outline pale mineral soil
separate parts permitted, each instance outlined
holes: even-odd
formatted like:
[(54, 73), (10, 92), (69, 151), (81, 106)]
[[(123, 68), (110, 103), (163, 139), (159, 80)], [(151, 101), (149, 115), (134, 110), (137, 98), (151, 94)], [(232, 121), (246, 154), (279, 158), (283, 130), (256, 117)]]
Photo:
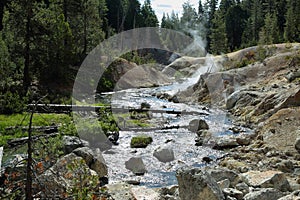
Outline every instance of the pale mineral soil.
[[(300, 162), (299, 146), (300, 130), (300, 44), (281, 44), (264, 47), (269, 53), (262, 61), (254, 61), (255, 55), (258, 54), (258, 47), (253, 47), (249, 48), (225, 55), (216, 57), (218, 63), (224, 66), (220, 72), (213, 73), (201, 77), (199, 83), (193, 87), (189, 88), (188, 92), (193, 94), (188, 101), (211, 103), (214, 99), (212, 94), (220, 93), (224, 94), (223, 98), (218, 98), (218, 105), (225, 108), (236, 117), (241, 124), (251, 127), (255, 130), (256, 136), (248, 146), (241, 146), (234, 148), (228, 150), (230, 156), (222, 160), (219, 165), (232, 169), (238, 172), (245, 172), (251, 170), (258, 170), (262, 171), (271, 170), (276, 170), (284, 172), (287, 176), (293, 190), (300, 190), (300, 184), (299, 174)], [(235, 65), (243, 60), (253, 60), (253, 62), (243, 67), (235, 68)], [(223, 87), (211, 87), (217, 83)]]

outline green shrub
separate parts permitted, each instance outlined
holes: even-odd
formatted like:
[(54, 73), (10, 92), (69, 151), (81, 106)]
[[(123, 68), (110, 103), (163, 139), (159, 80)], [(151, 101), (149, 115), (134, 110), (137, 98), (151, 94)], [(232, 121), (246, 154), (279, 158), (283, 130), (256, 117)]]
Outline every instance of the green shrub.
[(153, 142), (153, 141), (152, 137), (144, 135), (140, 135), (140, 136), (133, 137), (131, 140), (130, 146), (132, 147), (130, 148), (144, 148), (146, 147)]
[(26, 100), (27, 99), (22, 97), (17, 93), (8, 91), (8, 92), (3, 93), (1, 94), (0, 92), (0, 113), (5, 114), (7, 114), (20, 113), (26, 110), (26, 104), (27, 106)]

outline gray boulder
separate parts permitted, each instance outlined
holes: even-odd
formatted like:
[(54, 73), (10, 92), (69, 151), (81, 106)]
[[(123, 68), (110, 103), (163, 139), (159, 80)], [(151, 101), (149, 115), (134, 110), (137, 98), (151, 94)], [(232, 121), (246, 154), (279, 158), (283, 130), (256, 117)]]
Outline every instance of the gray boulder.
[(89, 143), (86, 141), (74, 136), (63, 136), (62, 141), (63, 141), (64, 151), (65, 154), (69, 154), (70, 153), (74, 150), (80, 147), (89, 146)]
[(173, 150), (169, 148), (164, 148), (160, 147), (154, 151), (153, 156), (157, 158), (160, 162), (164, 162), (164, 163), (173, 161), (175, 159)]
[(212, 169), (208, 171), (211, 176), (218, 182), (222, 181), (223, 180), (229, 180), (231, 188), (232, 187), (233, 187), (238, 183), (239, 179), (239, 177), (237, 173), (233, 171), (226, 168), (221, 168), (219, 169)]
[(196, 119), (192, 120), (189, 124), (188, 130), (192, 132), (197, 132), (201, 130), (208, 130), (209, 128), (209, 127), (205, 120), (201, 119)]
[(263, 188), (258, 191), (252, 192), (249, 193), (244, 196), (244, 200), (276, 200), (282, 197), (284, 195), (281, 192), (273, 188)]
[(40, 191), (44, 191), (41, 198), (44, 199), (47, 197), (53, 196), (54, 193), (58, 199), (58, 197), (63, 198), (66, 191), (78, 186), (79, 185), (86, 188), (90, 188), (95, 187), (100, 182), (94, 182), (99, 180), (97, 173), (89, 168), (81, 157), (77, 156), (73, 153), (71, 153), (59, 159), (50, 169), (46, 170), (43, 174), (38, 177), (39, 184), (37, 189)]
[(224, 200), (225, 198), (215, 179), (207, 172), (203, 169), (196, 168), (192, 169), (181, 169), (177, 171), (176, 176), (178, 181), (179, 187), (179, 195), (181, 199), (182, 200)]
[(107, 166), (100, 150), (98, 149), (97, 149), (94, 151), (91, 149), (87, 147), (82, 147), (74, 150), (73, 153), (74, 153), (78, 156), (82, 157), (85, 161), (88, 166), (97, 173), (99, 177), (102, 177), (107, 176), (108, 172)]
[(125, 165), (126, 169), (127, 169), (133, 172), (134, 174), (138, 175), (142, 175), (146, 173), (147, 171), (144, 163), (141, 157), (133, 157), (129, 159), (129, 160), (125, 162)]
[(291, 188), (287, 179), (284, 173), (280, 171), (267, 171), (263, 172), (257, 171), (250, 171), (242, 174), (242, 178), (246, 184), (247, 183), (250, 186), (254, 187), (267, 188), (274, 188), (279, 190), (283, 192), (289, 191), (292, 189)]
[(277, 200), (299, 200), (300, 198), (300, 190), (296, 190), (298, 191), (295, 191), (292, 193), (288, 195), (284, 196)]
[(225, 149), (233, 148), (239, 146), (239, 142), (238, 144), (237, 140), (235, 136), (222, 136), (220, 137), (214, 137), (214, 139), (213, 139), (215, 144), (213, 148), (216, 149), (222, 150)]

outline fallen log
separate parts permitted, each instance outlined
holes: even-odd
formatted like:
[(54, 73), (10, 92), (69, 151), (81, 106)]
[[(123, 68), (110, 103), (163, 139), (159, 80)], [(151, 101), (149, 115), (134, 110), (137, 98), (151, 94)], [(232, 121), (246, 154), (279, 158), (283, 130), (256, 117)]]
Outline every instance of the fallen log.
[(62, 113), (81, 112), (85, 112), (94, 111), (98, 112), (98, 111), (103, 109), (108, 111), (112, 111), (114, 113), (124, 113), (128, 112), (132, 113), (133, 112), (140, 113), (147, 112), (158, 113), (163, 114), (163, 113), (167, 114), (184, 115), (210, 115), (206, 112), (188, 111), (173, 110), (167, 109), (158, 110), (160, 109), (130, 108), (113, 108), (109, 106), (99, 106), (79, 105), (71, 105), (51, 104), (29, 104), (29, 108), (31, 109), (35, 108), (35, 111), (39, 113)]
[(79, 105), (72, 105), (54, 104), (29, 104), (28, 107), (31, 111), (32, 110), (35, 108), (35, 112), (40, 113), (70, 113), (73, 111), (78, 111), (76, 112), (85, 111), (98, 111), (101, 109), (109, 109), (110, 111), (110, 106), (97, 106)]
[[(8, 140), (7, 143), (10, 147), (13, 147), (18, 146), (24, 144), (28, 141), (28, 137), (21, 137), (23, 138), (19, 138)], [(46, 138), (55, 137), (60, 134), (58, 133), (53, 133), (49, 134), (45, 134), (32, 136), (32, 140), (35, 141), (41, 138)]]
[[(37, 132), (44, 132), (45, 134), (56, 133), (58, 132), (58, 126), (33, 126), (31, 127), (32, 131)], [(17, 129), (21, 129), (23, 132), (28, 131), (28, 126), (21, 126), (23, 127), (15, 126), (11, 126), (4, 129), (8, 131), (9, 131)]]
[(145, 128), (129, 128), (131, 127), (124, 128), (120, 128), (121, 131), (128, 131), (143, 132), (147, 132), (159, 130), (164, 130), (175, 129), (184, 128), (188, 128), (188, 126), (181, 126), (177, 125), (175, 126), (169, 126), (161, 127)]

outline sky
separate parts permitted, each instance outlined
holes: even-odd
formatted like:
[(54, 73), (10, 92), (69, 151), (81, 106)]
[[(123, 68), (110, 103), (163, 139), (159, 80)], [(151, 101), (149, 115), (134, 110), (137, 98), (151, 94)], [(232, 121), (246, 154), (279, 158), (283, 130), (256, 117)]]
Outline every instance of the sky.
[[(161, 21), (164, 12), (165, 13), (169, 13), (169, 15), (171, 14), (172, 10), (174, 10), (176, 14), (177, 12), (180, 18), (182, 11), (182, 5), (183, 3), (188, 1), (188, 0), (151, 0), (152, 8), (154, 9), (159, 21)], [(194, 8), (198, 9), (198, 4), (199, 0), (190, 0), (189, 1), (193, 6)], [(144, 2), (144, 0), (139, 0), (142, 5)]]

